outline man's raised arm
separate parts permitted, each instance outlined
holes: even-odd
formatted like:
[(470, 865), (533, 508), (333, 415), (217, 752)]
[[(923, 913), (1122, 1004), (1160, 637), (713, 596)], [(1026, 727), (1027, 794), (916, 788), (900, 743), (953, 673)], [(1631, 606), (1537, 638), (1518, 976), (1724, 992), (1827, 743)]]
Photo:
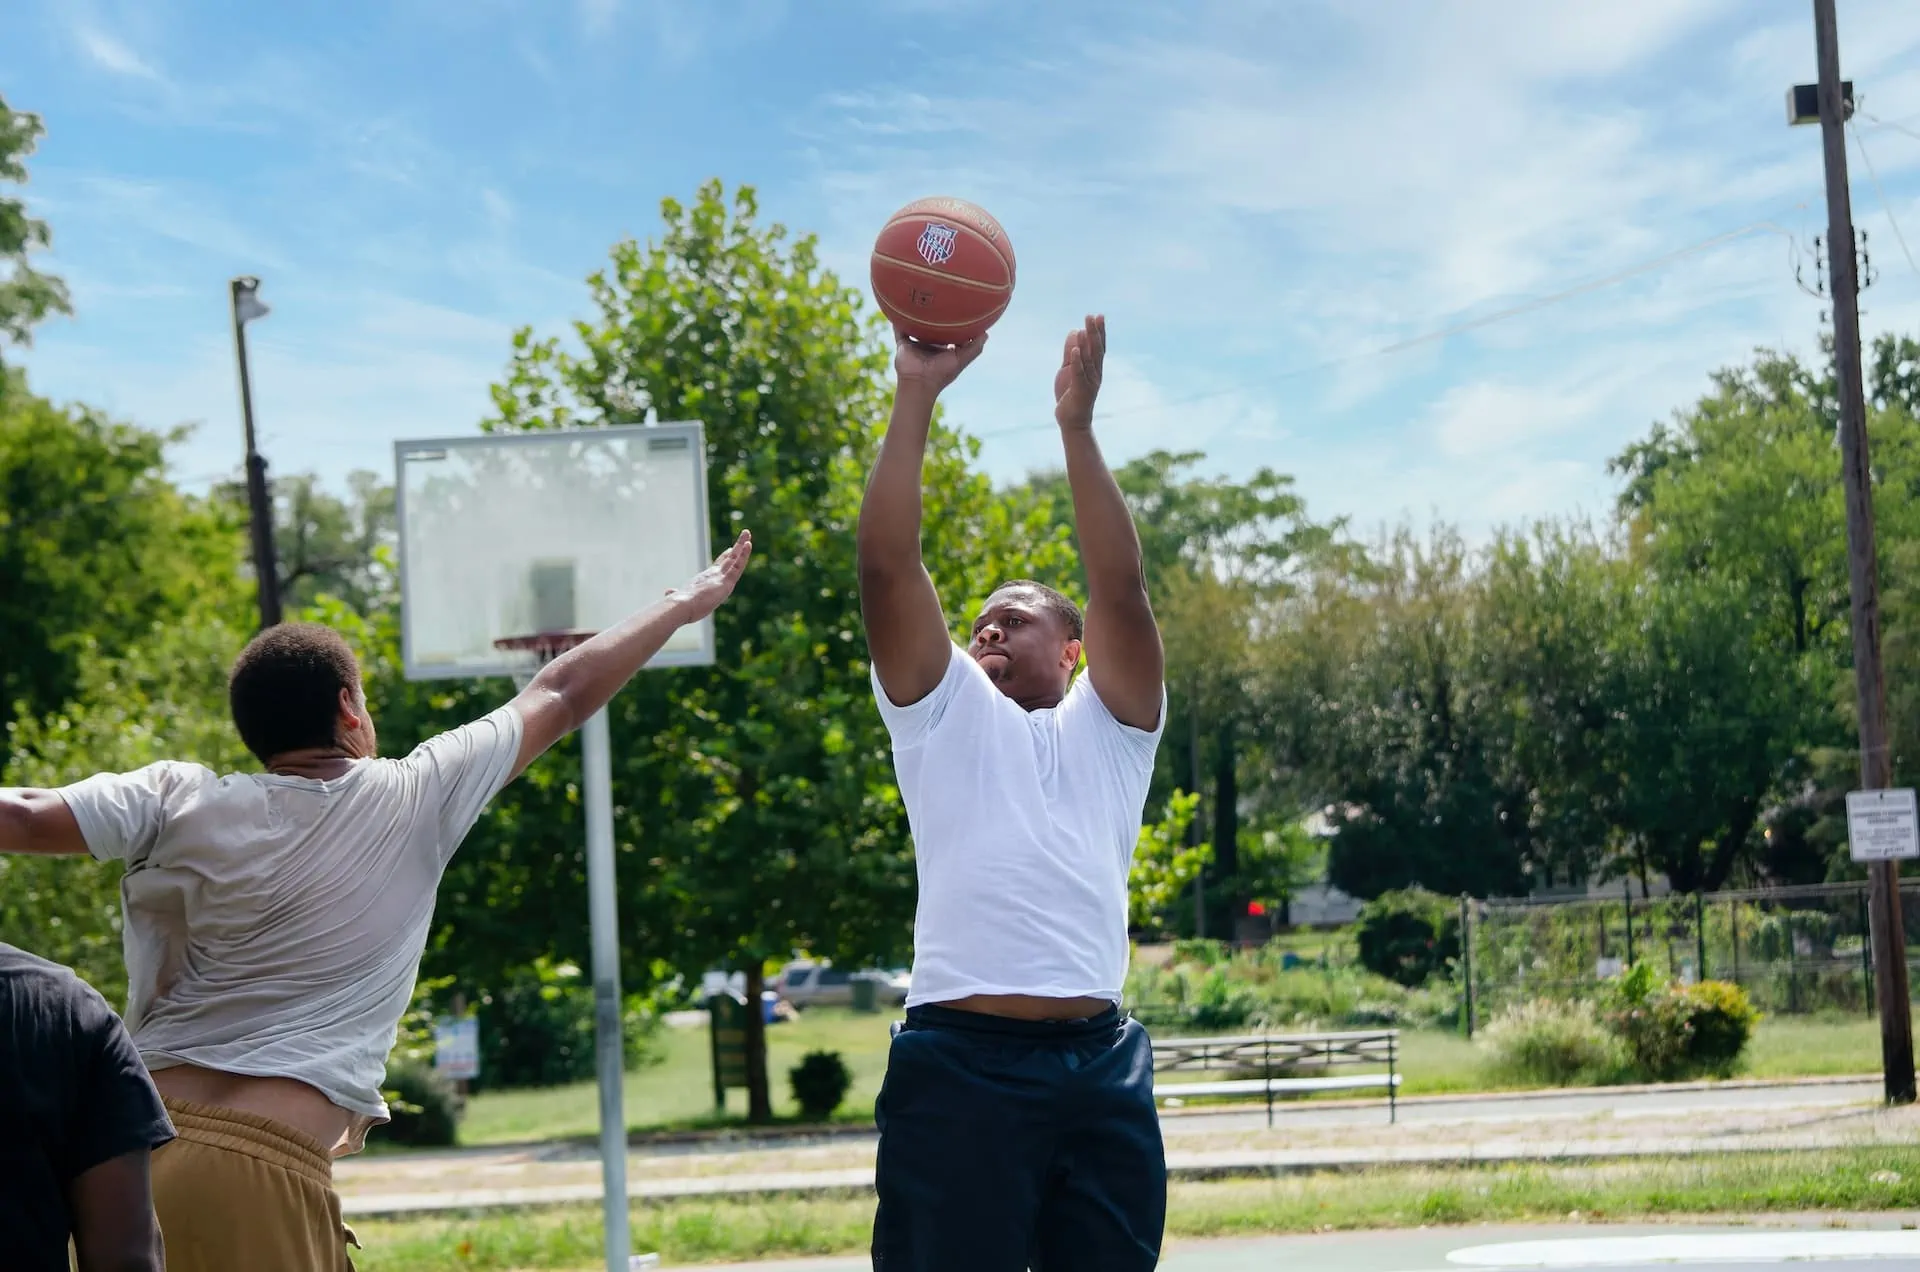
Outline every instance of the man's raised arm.
[(858, 572), (863, 620), (876, 673), (889, 700), (899, 707), (920, 702), (940, 684), (952, 656), (952, 641), (937, 593), (921, 558), (922, 468), (935, 404), (940, 393), (978, 356), (986, 341), (984, 336), (960, 348), (940, 350), (922, 346), (897, 333), (896, 392), (888, 427), (863, 499), (857, 531)]
[(1103, 458), (1092, 430), (1093, 408), (1102, 379), (1107, 337), (1104, 317), (1091, 316), (1081, 330), (1069, 333), (1055, 382), (1056, 416), (1062, 435), (1068, 480), (1074, 507), (1077, 540), (1088, 583), (1084, 645), (1088, 675), (1106, 708), (1123, 724), (1149, 732), (1159, 727), (1163, 692), (1164, 654), (1159, 631), (1149, 602), (1139, 539), (1124, 498)]

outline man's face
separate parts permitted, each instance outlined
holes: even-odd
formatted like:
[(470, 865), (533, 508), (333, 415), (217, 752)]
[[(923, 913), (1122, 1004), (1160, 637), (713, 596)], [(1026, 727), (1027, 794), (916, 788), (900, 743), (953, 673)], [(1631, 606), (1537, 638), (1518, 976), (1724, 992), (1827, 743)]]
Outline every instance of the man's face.
[(1056, 705), (1065, 693), (1080, 654), (1080, 642), (1072, 639), (1064, 621), (1044, 604), (1042, 598), (1029, 588), (1009, 587), (992, 594), (976, 618), (969, 652), (1003, 694), (1030, 709)]

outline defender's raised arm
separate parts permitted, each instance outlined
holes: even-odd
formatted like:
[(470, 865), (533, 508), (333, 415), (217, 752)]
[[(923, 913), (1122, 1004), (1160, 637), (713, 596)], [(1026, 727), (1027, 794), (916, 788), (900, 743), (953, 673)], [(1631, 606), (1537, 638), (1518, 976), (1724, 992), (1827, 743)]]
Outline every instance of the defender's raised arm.
[(941, 682), (952, 656), (952, 642), (937, 593), (921, 559), (922, 469), (934, 407), (939, 394), (981, 353), (986, 337), (955, 349), (932, 349), (897, 333), (896, 392), (888, 427), (863, 500), (857, 532), (857, 554), (863, 620), (876, 673), (890, 702), (902, 706), (921, 701)]
[(520, 750), (512, 773), (516, 777), (544, 752), (600, 709), (653, 658), (680, 627), (703, 620), (730, 596), (752, 553), (751, 533), (743, 530), (734, 543), (701, 573), (654, 604), (551, 661), (513, 701), (523, 723)]

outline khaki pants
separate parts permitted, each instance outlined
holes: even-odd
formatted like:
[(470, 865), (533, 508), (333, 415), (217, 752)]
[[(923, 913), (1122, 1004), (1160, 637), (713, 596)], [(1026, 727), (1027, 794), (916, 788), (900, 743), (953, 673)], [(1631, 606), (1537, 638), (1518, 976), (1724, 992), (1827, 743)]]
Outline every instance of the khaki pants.
[(152, 1166), (154, 1201), (170, 1272), (352, 1272), (346, 1248), (353, 1236), (343, 1223), (340, 1199), (332, 1187), (331, 1160), (316, 1140), (272, 1119), (249, 1113), (168, 1099), (165, 1103), (178, 1137), (155, 1153)]

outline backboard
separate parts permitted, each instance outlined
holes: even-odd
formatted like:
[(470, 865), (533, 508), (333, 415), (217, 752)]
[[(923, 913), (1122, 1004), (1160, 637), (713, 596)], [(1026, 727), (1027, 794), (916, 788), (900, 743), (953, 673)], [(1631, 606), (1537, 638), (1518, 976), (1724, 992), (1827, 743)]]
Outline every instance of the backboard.
[[(532, 651), (496, 648), (496, 640), (543, 632), (596, 631), (612, 626), (692, 577), (710, 562), (703, 427), (697, 422), (483, 435), (396, 442), (395, 451), (404, 673), (414, 680), (527, 674), (539, 661)], [(649, 666), (709, 665), (714, 659), (712, 618), (680, 629)]]

